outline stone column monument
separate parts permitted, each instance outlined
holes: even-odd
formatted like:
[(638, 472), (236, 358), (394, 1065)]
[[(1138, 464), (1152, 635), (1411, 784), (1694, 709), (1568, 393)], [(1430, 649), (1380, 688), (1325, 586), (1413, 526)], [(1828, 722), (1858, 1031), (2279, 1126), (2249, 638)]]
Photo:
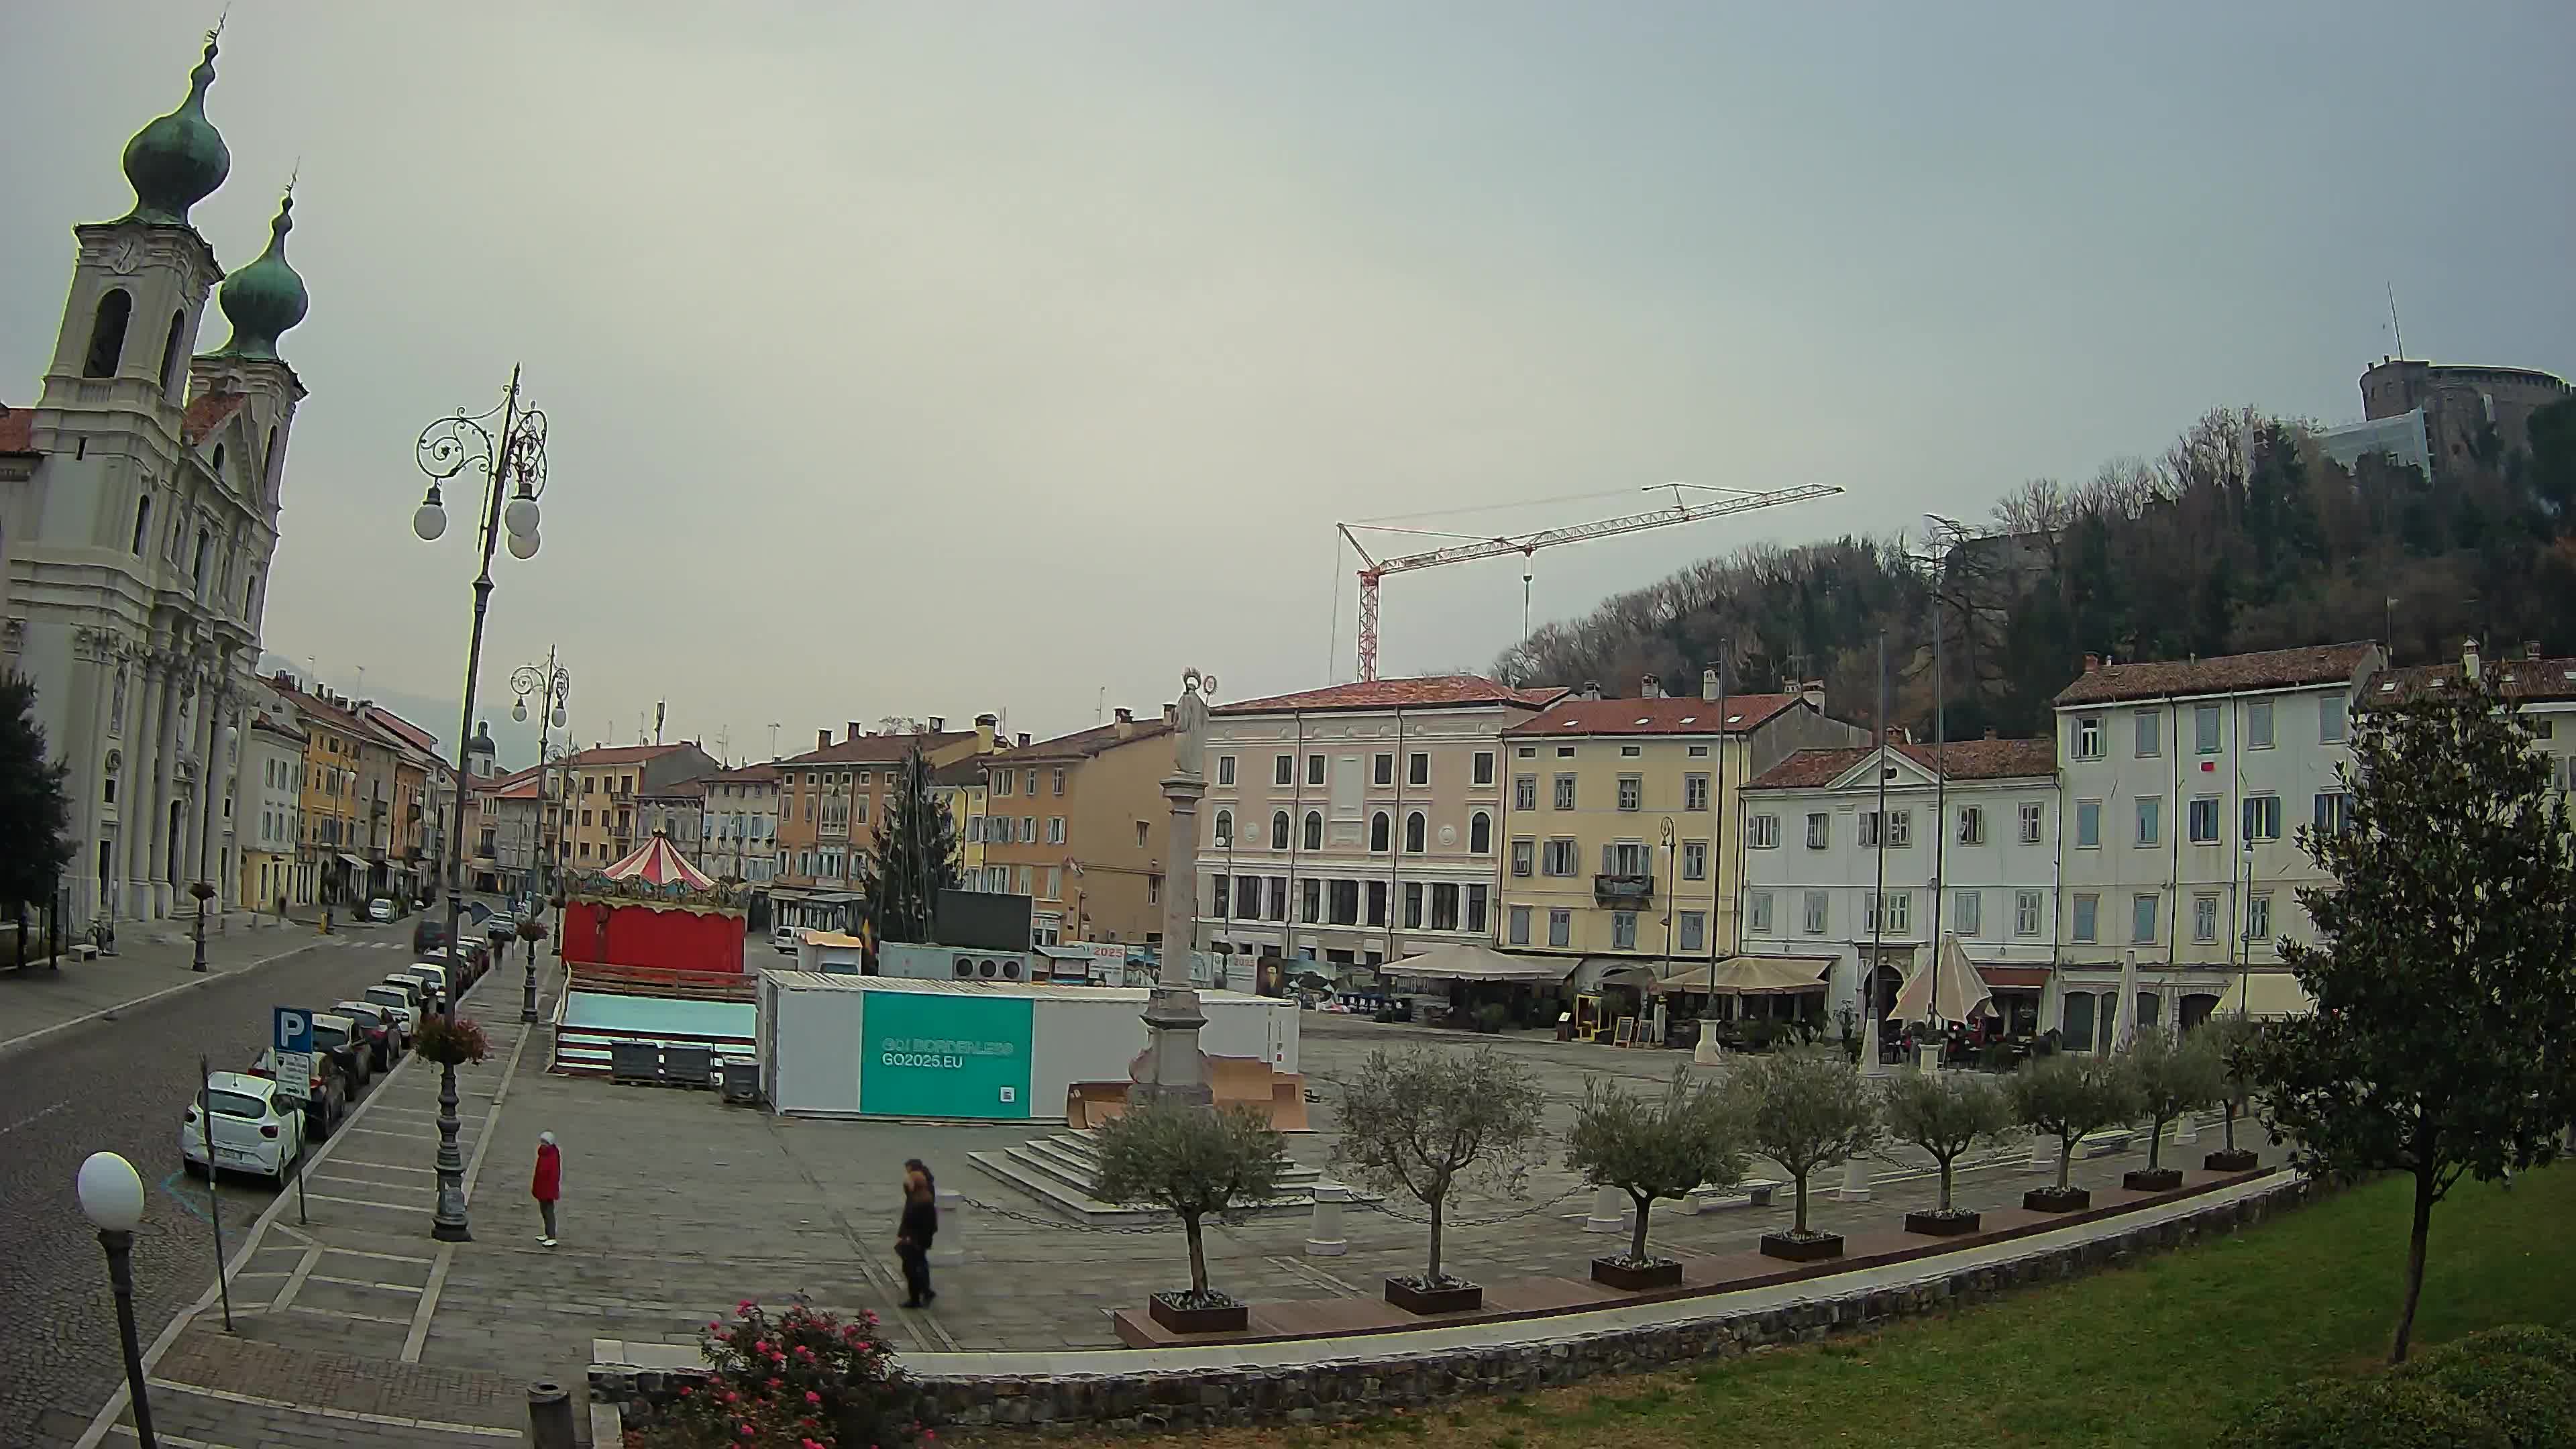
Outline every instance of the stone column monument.
[(1149, 1035), (1145, 1051), (1131, 1064), (1131, 1101), (1170, 1100), (1205, 1106), (1213, 1103), (1208, 1068), (1199, 1044), (1199, 1031), (1205, 1021), (1190, 974), (1195, 944), (1197, 829), (1198, 805), (1207, 788), (1202, 767), (1208, 715), (1207, 699), (1217, 685), (1214, 677), (1189, 668), (1175, 712), (1173, 773), (1160, 783), (1172, 811), (1164, 881), (1164, 916), (1158, 976), (1143, 1017)]

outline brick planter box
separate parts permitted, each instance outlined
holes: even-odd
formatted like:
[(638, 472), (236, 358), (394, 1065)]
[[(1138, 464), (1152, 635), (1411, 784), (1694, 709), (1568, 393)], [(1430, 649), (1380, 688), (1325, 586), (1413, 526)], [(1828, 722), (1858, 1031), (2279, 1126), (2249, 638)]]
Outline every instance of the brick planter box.
[(2036, 1189), (2025, 1192), (2022, 1205), (2026, 1211), (2052, 1213), (2067, 1213), (2088, 1210), (2091, 1204), (2090, 1193), (2086, 1189), (2070, 1187), (2062, 1192), (2050, 1188)]
[(1385, 1301), (1408, 1312), (1425, 1315), (1474, 1311), (1483, 1307), (1484, 1290), (1480, 1285), (1462, 1283), (1438, 1288), (1421, 1288), (1404, 1279), (1391, 1277), (1384, 1280), (1383, 1291)]
[(2167, 1167), (2150, 1170), (2146, 1169), (2132, 1170), (2123, 1174), (2123, 1189), (2136, 1192), (2161, 1192), (2173, 1190), (2181, 1185), (2184, 1176), (2180, 1169)]
[(1177, 1305), (1169, 1301), (1169, 1295), (1158, 1293), (1149, 1297), (1148, 1312), (1154, 1321), (1175, 1333), (1240, 1333), (1248, 1328), (1248, 1305), (1241, 1303), (1194, 1307)]
[(1930, 1236), (1959, 1236), (1973, 1233), (1979, 1230), (1982, 1215), (1972, 1211), (1957, 1211), (1946, 1214), (1937, 1211), (1925, 1212), (1908, 1212), (1905, 1217), (1905, 1232)]
[(2204, 1158), (2204, 1170), (2215, 1172), (2240, 1172), (2251, 1171), (2259, 1165), (2259, 1158), (2253, 1151), (2244, 1149), (2214, 1151)]
[(1596, 1258), (1591, 1261), (1591, 1276), (1594, 1281), (1627, 1291), (1639, 1291), (1678, 1286), (1683, 1282), (1683, 1268), (1679, 1260), (1659, 1259), (1642, 1266), (1633, 1265), (1611, 1258)]
[(1761, 1254), (1787, 1261), (1805, 1263), (1840, 1257), (1844, 1250), (1844, 1239), (1839, 1234), (1826, 1234), (1805, 1238), (1793, 1237), (1785, 1233), (1772, 1233), (1761, 1236), (1759, 1247)]

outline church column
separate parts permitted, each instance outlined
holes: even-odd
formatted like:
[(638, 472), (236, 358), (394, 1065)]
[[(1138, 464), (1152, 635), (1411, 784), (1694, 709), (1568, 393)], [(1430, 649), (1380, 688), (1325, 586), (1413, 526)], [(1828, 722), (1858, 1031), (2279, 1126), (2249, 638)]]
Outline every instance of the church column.
[(196, 907), (187, 887), (210, 871), (212, 859), (207, 810), (220, 807), (212, 793), (215, 773), (211, 747), (219, 714), (219, 700), (200, 666), (191, 666), (194, 690), (182, 760), (194, 760), (193, 792), (186, 795), (181, 818), (181, 848), (172, 881), (172, 907), (177, 913), (194, 916)]
[(139, 687), (132, 691), (126, 729), (131, 755), (120, 796), (120, 820), (126, 863), (123, 911), (130, 919), (147, 920), (152, 917), (151, 854), (156, 825), (160, 724), (166, 686), (163, 664), (153, 652), (139, 651), (131, 662)]
[(184, 660), (174, 656), (166, 660), (162, 707), (157, 727), (156, 754), (152, 800), (152, 849), (148, 870), (153, 917), (167, 917), (174, 909), (170, 850), (172, 835), (171, 805), (177, 794), (175, 785), (180, 745), (181, 717), (188, 705), (191, 680)]
[[(66, 871), (65, 887), (69, 890), (69, 919), (93, 922), (107, 914), (100, 892), (98, 843), (110, 839), (104, 800), (106, 759), (113, 753), (122, 759), (125, 740), (109, 731), (115, 676), (119, 663), (109, 635), (84, 631), (76, 656), (90, 672), (86, 724), (77, 728), (71, 738), (92, 741), (94, 758), (89, 770), (90, 789), (75, 813), (75, 838), (81, 842), (78, 856)], [(121, 869), (121, 860), (111, 859), (111, 874)]]

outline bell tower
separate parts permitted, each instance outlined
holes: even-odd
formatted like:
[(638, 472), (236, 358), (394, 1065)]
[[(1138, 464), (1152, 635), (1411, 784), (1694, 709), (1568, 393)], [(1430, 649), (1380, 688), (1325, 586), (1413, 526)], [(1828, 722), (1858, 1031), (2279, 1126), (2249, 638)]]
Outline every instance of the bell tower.
[(214, 251), (188, 220), (188, 209), (218, 188), (229, 172), (229, 151), (205, 113), (206, 94), (215, 77), (216, 37), (211, 34), (180, 106), (147, 124), (125, 146), (122, 166), (136, 196), (134, 208), (117, 221), (77, 226), (79, 252), (54, 355), (44, 380), (36, 444), (42, 451), (81, 454), (84, 434), (156, 421), (175, 446), (187, 397), (190, 359), (210, 290), (222, 275)]

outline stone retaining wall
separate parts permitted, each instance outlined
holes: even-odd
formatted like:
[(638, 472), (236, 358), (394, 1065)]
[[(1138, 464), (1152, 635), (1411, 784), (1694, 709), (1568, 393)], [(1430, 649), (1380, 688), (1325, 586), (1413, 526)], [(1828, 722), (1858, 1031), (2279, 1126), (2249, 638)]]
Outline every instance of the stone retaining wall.
[[(1794, 1303), (1665, 1324), (1570, 1334), (1562, 1339), (1492, 1348), (1370, 1354), (1363, 1339), (1338, 1346), (1359, 1351), (1329, 1360), (1270, 1368), (1075, 1376), (921, 1376), (910, 1415), (932, 1426), (1081, 1427), (1138, 1430), (1344, 1419), (1467, 1396), (1523, 1393), (1600, 1376), (1630, 1373), (1875, 1327), (1899, 1318), (1943, 1311), (2254, 1226), (2308, 1199), (2313, 1185), (2295, 1177), (2261, 1192), (2161, 1222), (2118, 1229), (2080, 1243), (2045, 1248), (1897, 1288), (1834, 1290), (1832, 1278), (1811, 1281), (1815, 1296)], [(591, 1398), (620, 1403), (632, 1420), (646, 1416), (685, 1375), (678, 1371), (595, 1364), (591, 1377)]]

